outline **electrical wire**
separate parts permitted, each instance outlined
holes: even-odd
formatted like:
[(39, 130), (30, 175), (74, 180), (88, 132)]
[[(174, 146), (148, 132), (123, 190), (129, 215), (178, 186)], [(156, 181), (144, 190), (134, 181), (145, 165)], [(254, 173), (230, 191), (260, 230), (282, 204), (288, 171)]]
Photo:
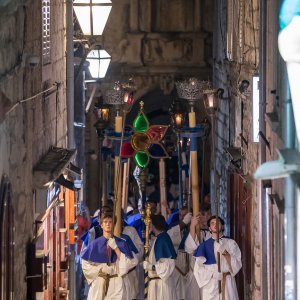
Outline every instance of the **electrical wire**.
[(6, 116), (11, 112), (18, 106), (23, 103), (27, 102), (34, 99), (39, 96), (50, 91), (54, 89), (58, 89), (58, 87), (62, 84), (59, 82), (55, 82), (52, 86), (32, 96), (28, 98), (17, 101), (5, 114)]

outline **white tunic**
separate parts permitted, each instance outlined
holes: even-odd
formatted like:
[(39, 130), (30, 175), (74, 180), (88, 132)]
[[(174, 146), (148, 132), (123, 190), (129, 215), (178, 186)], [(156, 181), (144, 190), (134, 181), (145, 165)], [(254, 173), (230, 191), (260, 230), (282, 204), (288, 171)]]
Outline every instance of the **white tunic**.
[(143, 260), (144, 246), (135, 228), (131, 226), (125, 226), (122, 233), (128, 235), (131, 239), (138, 251), (135, 255), (138, 261), (138, 263), (135, 269), (124, 276), (125, 298), (123, 299), (127, 300), (138, 299), (143, 299), (144, 287), (144, 272), (142, 264)]
[[(162, 258), (157, 262), (155, 258), (154, 248), (156, 240), (155, 240), (150, 252), (149, 259), (149, 264), (155, 264), (156, 271), (148, 271), (149, 278), (150, 280), (148, 285), (148, 300), (172, 300), (176, 299), (176, 293), (173, 273), (175, 266), (175, 260), (167, 258)], [(150, 279), (158, 276), (161, 279)]]
[(186, 277), (182, 274), (182, 270), (183, 270), (187, 267), (184, 262), (185, 255), (186, 254), (180, 251), (178, 253), (178, 248), (181, 242), (182, 238), (181, 230), (179, 225), (176, 225), (167, 231), (171, 239), (175, 249), (177, 256), (175, 263), (175, 267), (174, 274), (173, 273), (176, 289), (176, 299), (185, 299), (185, 294), (184, 277)]
[(124, 294), (124, 285), (122, 276), (128, 273), (129, 270), (135, 267), (138, 262), (136, 257), (132, 259), (127, 258), (122, 252), (121, 257), (112, 265), (114, 269), (112, 275), (118, 274), (118, 276), (114, 277), (109, 280), (109, 284), (106, 296), (105, 295), (105, 279), (99, 276), (98, 277), (99, 272), (104, 272), (105, 268), (108, 265), (105, 263), (93, 263), (82, 259), (82, 269), (85, 277), (90, 287), (87, 300), (123, 300)]
[(184, 277), (185, 295), (185, 300), (193, 300), (198, 299), (200, 300), (205, 298), (202, 298), (202, 292), (198, 285), (195, 277), (193, 272), (194, 270), (195, 261), (195, 257), (193, 255), (199, 244), (199, 242), (197, 236), (195, 241), (192, 237), (190, 233), (185, 242), (185, 251), (189, 254), (190, 270), (188, 274)]
[[(231, 258), (231, 270), (225, 258), (221, 254), (221, 272), (224, 273), (231, 273), (225, 277), (225, 300), (238, 300), (238, 295), (235, 281), (234, 277), (242, 267), (241, 258), (241, 253), (239, 248), (236, 242), (231, 239), (223, 238), (218, 242), (225, 247), (226, 251), (230, 254)], [(217, 279), (213, 278), (214, 274), (217, 274), (217, 264), (207, 265), (203, 263), (207, 260), (202, 256), (196, 258), (194, 273), (196, 279), (199, 286), (202, 290), (203, 299), (208, 300), (213, 300), (219, 298), (219, 284)], [(215, 257), (217, 257), (217, 253), (215, 250)]]

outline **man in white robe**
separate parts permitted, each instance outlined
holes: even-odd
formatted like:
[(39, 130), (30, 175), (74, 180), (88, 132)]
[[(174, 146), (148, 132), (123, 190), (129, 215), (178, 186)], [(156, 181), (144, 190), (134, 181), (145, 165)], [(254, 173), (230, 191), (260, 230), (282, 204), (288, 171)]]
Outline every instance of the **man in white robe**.
[(160, 215), (154, 215), (151, 217), (152, 223), (152, 232), (156, 237), (156, 238), (151, 248), (148, 261), (143, 261), (144, 269), (148, 271), (149, 278), (148, 291), (148, 300), (175, 300), (176, 298), (175, 282), (174, 281), (173, 274), (175, 266), (176, 253), (170, 237), (166, 232), (166, 225), (164, 217)]
[[(140, 299), (144, 299), (144, 272), (142, 262), (143, 264), (144, 245), (137, 232), (135, 228), (131, 226), (125, 226), (123, 229), (123, 233), (120, 237), (125, 238), (128, 243), (133, 243), (133, 247), (130, 247), (133, 252), (133, 256), (137, 257), (138, 262), (137, 266), (133, 269), (129, 270), (128, 274), (123, 277), (124, 280), (125, 294), (124, 300)], [(130, 241), (126, 238), (129, 237)]]
[[(185, 241), (185, 250), (189, 255), (190, 270), (184, 279), (185, 293), (185, 300), (204, 299), (202, 296), (202, 292), (197, 283), (196, 279), (194, 275), (194, 268), (196, 259), (193, 255), (199, 244), (211, 237), (211, 234), (208, 229), (207, 225), (207, 221), (211, 215), (210, 212), (210, 205), (201, 205), (200, 212), (196, 216), (192, 217), (190, 226), (190, 230), (187, 238)], [(199, 237), (196, 233), (196, 226), (200, 226)]]
[(175, 263), (174, 277), (176, 289), (176, 299), (185, 299), (185, 277), (189, 271), (189, 256), (187, 252), (185, 252), (184, 247), (185, 241), (187, 237), (189, 229), (188, 227), (190, 222), (191, 222), (192, 214), (188, 212), (188, 208), (184, 206), (178, 211), (170, 215), (167, 221), (169, 224), (169, 228), (167, 232), (171, 239), (175, 249), (177, 256)]
[(128, 273), (128, 271), (135, 267), (138, 263), (137, 258), (134, 258), (125, 240), (112, 236), (112, 214), (104, 214), (101, 219), (101, 227), (104, 235), (96, 239), (86, 248), (82, 254), (82, 268), (85, 276), (90, 287), (87, 300), (124, 300), (124, 287), (123, 276)]
[[(202, 295), (203, 299), (208, 300), (220, 299), (227, 300), (238, 300), (238, 294), (234, 277), (242, 267), (240, 249), (235, 241), (222, 235), (224, 225), (224, 221), (219, 217), (219, 229), (217, 225), (217, 220), (215, 216), (212, 216), (208, 221), (208, 226), (212, 234), (212, 237), (199, 245), (194, 255), (196, 259), (194, 270), (195, 277), (200, 288), (202, 288)], [(218, 251), (220, 254), (220, 272), (218, 271), (217, 258)], [(216, 241), (218, 230), (220, 234), (219, 242)], [(221, 281), (221, 293), (219, 293), (219, 281)]]

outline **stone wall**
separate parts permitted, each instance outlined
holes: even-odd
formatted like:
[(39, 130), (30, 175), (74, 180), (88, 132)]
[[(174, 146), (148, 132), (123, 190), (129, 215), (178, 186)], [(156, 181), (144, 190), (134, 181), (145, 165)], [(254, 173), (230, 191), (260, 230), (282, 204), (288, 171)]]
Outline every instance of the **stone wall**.
[[(27, 6), (19, 6), (17, 10), (9, 14), (2, 13), (0, 20), (0, 104), (2, 113), (6, 111), (19, 101), (33, 96), (50, 87), (56, 82), (60, 83), (57, 93), (55, 88), (49, 92), (55, 92), (46, 97), (38, 96), (17, 106), (7, 115), (2, 114), (0, 126), (0, 147), (1, 151), (0, 174), (7, 173), (12, 185), (15, 225), (14, 294), (14, 299), (26, 299), (25, 264), (26, 244), (32, 237), (34, 226), (35, 213), (33, 205), (33, 198), (34, 182), (32, 182), (32, 169), (49, 147), (53, 145), (60, 146), (66, 146), (66, 111), (65, 88), (65, 45), (64, 5), (62, 1), (54, 0), (51, 4), (51, 63), (43, 67), (41, 55), (42, 51), (41, 6), (42, 1), (27, 1)], [(28, 64), (28, 58), (33, 56), (39, 58), (39, 63), (34, 66)]]
[[(228, 198), (230, 194), (229, 177), (232, 173), (240, 173), (252, 190), (252, 220), (259, 220), (259, 213), (257, 199), (257, 189), (256, 184), (251, 178), (258, 165), (258, 145), (252, 142), (252, 122), (251, 85), (248, 92), (242, 94), (239, 90), (239, 85), (242, 80), (248, 80), (251, 84), (252, 76), (257, 70), (259, 61), (258, 53), (259, 33), (259, 17), (258, 0), (252, 1), (234, 1), (232, 0), (227, 2), (227, 6), (223, 1), (219, 2), (217, 9), (217, 18), (219, 21), (214, 39), (216, 47), (214, 49), (214, 84), (216, 88), (223, 88), (224, 92), (223, 99), (220, 99), (219, 111), (217, 115), (216, 136), (216, 168), (219, 180), (220, 215), (224, 217), (227, 225), (226, 231), (229, 235), (229, 220), (233, 217), (232, 213), (228, 216), (229, 208), (228, 204), (230, 200)], [(259, 222), (253, 222), (251, 248), (252, 257), (247, 257), (251, 262), (253, 272), (251, 286), (244, 286), (246, 293), (248, 299), (260, 299), (260, 263), (261, 265), (260, 249), (261, 241), (259, 231)], [(235, 147), (242, 148), (244, 156), (242, 160), (242, 167), (238, 168), (230, 163), (229, 157), (226, 153), (226, 147)], [(248, 143), (248, 147), (241, 139), (240, 132)], [(241, 114), (242, 106), (243, 102), (243, 120)]]

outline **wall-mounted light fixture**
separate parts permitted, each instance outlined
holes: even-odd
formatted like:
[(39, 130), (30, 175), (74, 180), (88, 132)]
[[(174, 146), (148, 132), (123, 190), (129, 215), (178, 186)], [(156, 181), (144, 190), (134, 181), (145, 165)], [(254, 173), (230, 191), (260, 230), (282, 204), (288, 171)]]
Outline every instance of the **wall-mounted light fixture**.
[(239, 85), (239, 90), (241, 94), (244, 94), (248, 92), (248, 87), (249, 89), (250, 84), (248, 80), (242, 80)]
[(258, 143), (259, 141), (259, 76), (255, 75), (252, 78), (252, 140), (254, 143)]
[(227, 147), (229, 148), (224, 148), (224, 150), (227, 154), (229, 159), (230, 164), (235, 168), (240, 169), (242, 168), (242, 160), (244, 156), (243, 155), (243, 151), (241, 147)]

